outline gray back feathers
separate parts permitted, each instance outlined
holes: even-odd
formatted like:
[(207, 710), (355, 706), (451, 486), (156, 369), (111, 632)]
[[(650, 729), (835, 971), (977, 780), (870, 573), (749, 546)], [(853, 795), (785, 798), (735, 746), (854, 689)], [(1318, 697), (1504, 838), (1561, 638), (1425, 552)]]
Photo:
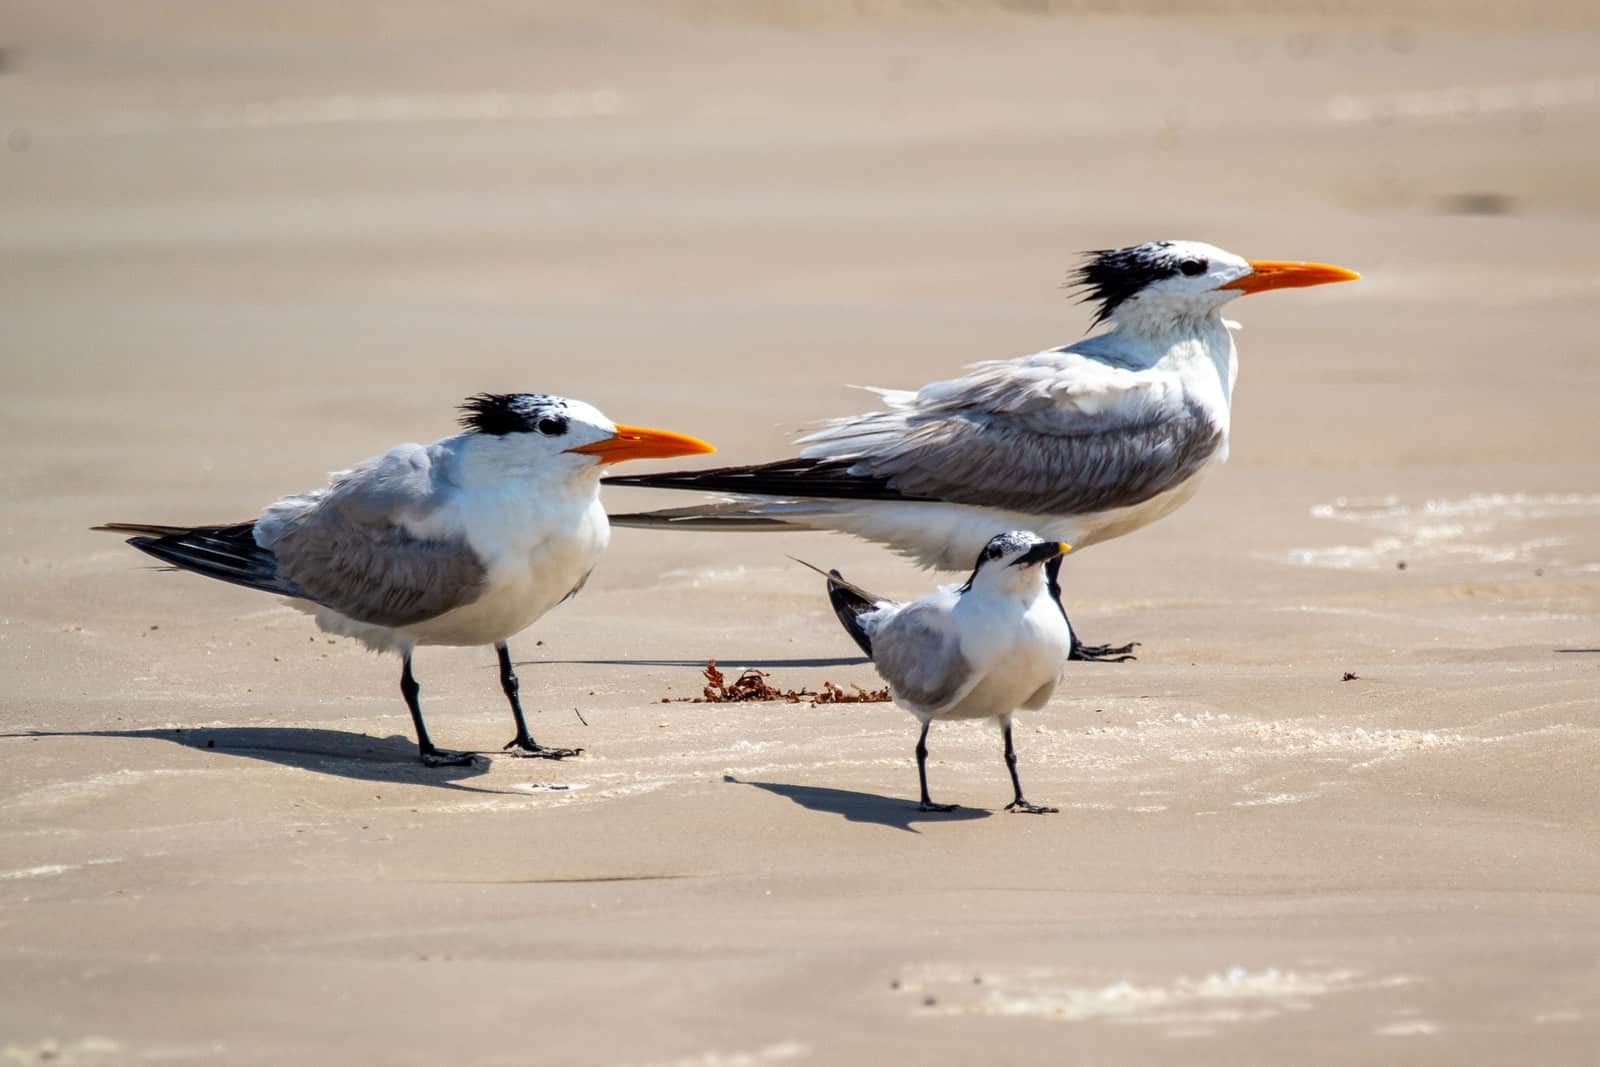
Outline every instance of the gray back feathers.
[(962, 654), (960, 644), (948, 607), (923, 601), (910, 604), (875, 627), (869, 627), (874, 664), (897, 697), (918, 710), (933, 713), (959, 701), (978, 680), (971, 665)]
[(328, 489), (275, 502), (257, 521), (222, 527), (186, 527), (111, 523), (96, 529), (138, 534), (128, 543), (174, 566), (250, 588), (318, 603), (365, 624), (396, 627), (417, 623), (474, 602), (485, 590), (485, 566), (463, 538), (426, 539), (409, 532), (402, 523), (423, 520), (441, 508), (453, 482), (450, 453), (438, 446), (403, 445), (334, 476)]
[(275, 503), (256, 524), (256, 539), (277, 558), (280, 573), (315, 600), (359, 621), (383, 626), (405, 626), (473, 602), (483, 591), (486, 576), (483, 563), (462, 538), (430, 540), (414, 536), (401, 524), (403, 520), (422, 520), (440, 507), (446, 490), (453, 484), (448, 455), (437, 446), (401, 445), (382, 456), (335, 475), (329, 489)]
[(1093, 366), (1089, 383), (1062, 386), (1060, 362), (1088, 362), (1068, 353), (1049, 353), (1026, 361), (982, 365), (963, 378), (931, 385), (918, 394), (890, 395), (890, 410), (842, 420), (807, 439), (806, 457), (850, 461), (850, 474), (882, 480), (903, 496), (1048, 515), (1078, 515), (1137, 505), (1183, 483), (1205, 465), (1224, 443), (1224, 428), (1200, 405), (1118, 368)]

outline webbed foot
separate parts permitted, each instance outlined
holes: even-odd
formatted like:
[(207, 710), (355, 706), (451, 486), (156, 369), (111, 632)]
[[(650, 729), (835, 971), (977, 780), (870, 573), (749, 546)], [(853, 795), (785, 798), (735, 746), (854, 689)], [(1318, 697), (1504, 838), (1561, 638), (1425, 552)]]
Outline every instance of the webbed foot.
[(419, 758), (421, 763), (427, 767), (472, 766), (481, 758), (474, 752), (461, 752), (438, 749), (431, 746), (421, 752)]
[(1132, 661), (1137, 659), (1132, 650), (1140, 645), (1137, 641), (1117, 646), (1103, 644), (1099, 645), (1087, 645), (1079, 642), (1075, 636), (1069, 656), (1069, 660), (1117, 663)]
[(559, 760), (579, 756), (584, 750), (580, 748), (554, 748), (540, 745), (530, 739), (516, 738), (502, 747), (514, 757), (521, 758), (537, 758)]

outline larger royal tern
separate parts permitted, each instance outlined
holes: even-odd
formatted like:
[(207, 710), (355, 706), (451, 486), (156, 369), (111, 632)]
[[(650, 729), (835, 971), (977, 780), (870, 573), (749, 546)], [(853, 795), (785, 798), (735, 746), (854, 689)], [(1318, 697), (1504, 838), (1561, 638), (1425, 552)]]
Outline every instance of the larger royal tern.
[[(1232, 327), (1220, 314), (1227, 302), (1248, 293), (1357, 279), (1353, 270), (1313, 263), (1246, 260), (1211, 245), (1192, 241), (1162, 241), (1089, 254), (1074, 280), (1108, 329), (1072, 344), (1016, 359), (975, 363), (966, 375), (911, 391), (881, 390), (883, 410), (837, 419), (801, 440), (800, 456), (775, 463), (607, 479), (618, 484), (730, 494), (731, 499), (687, 508), (611, 516), (614, 525), (729, 530), (814, 528), (841, 531), (890, 546), (930, 568), (962, 569), (997, 531), (1023, 528), (1082, 548), (1132, 532), (1169, 513), (1195, 494), (1202, 475), (1228, 457), (1231, 400), (1238, 369)], [(1084, 646), (1074, 639), (1073, 658), (1126, 658), (1132, 647)], [(1060, 598), (1058, 558), (1047, 572), (1052, 594)]]
[(1017, 530), (991, 538), (979, 554), (968, 581), (903, 604), (874, 596), (844, 580), (837, 571), (828, 572), (828, 591), (838, 617), (889, 684), (892, 700), (920, 720), (921, 732), (915, 750), (923, 811), (951, 811), (956, 805), (933, 803), (928, 793), (926, 767), (928, 730), (933, 720), (994, 719), (999, 725), (1015, 797), (1006, 810), (1037, 814), (1057, 811), (1026, 801), (1019, 782), (1011, 719), (1017, 708), (1042, 709), (1051, 698), (1072, 645), (1070, 626), (1051, 594), (1042, 566), (1059, 559), (1071, 546)]
[(516, 754), (560, 759), (579, 750), (540, 747), (528, 732), (506, 641), (582, 588), (609, 542), (609, 523), (599, 499), (600, 470), (620, 460), (674, 457), (715, 451), (703, 441), (675, 433), (615, 424), (594, 407), (579, 401), (543, 394), (479, 394), (462, 405), (462, 432), (427, 445), (404, 444), (333, 475), (328, 488), (279, 500), (253, 520), (229, 525), (192, 527), (113, 522), (95, 529), (135, 534), (128, 543), (174, 567), (288, 598), (293, 606), (314, 615), (319, 628), (403, 656), (401, 690), (414, 724), (421, 761), (430, 766), (470, 763), (473, 755), (436, 749), (423, 722), (411, 657), (415, 645), (495, 646), (501, 682), (515, 720), (516, 736), (505, 746)]

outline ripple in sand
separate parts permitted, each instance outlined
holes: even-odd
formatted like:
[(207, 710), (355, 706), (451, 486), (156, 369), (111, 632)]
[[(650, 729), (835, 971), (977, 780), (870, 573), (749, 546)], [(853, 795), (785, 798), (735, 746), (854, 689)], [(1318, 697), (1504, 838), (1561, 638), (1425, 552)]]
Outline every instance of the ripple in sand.
[(761, 1065), (810, 1058), (812, 1050), (809, 1046), (796, 1042), (790, 1041), (779, 1043), (748, 1051), (724, 1052), (715, 1050), (667, 1061), (654, 1061), (646, 1067), (757, 1067)]
[(1196, 978), (1181, 975), (1153, 982), (1124, 978), (1105, 983), (1083, 981), (1083, 974), (1050, 968), (1030, 968), (1018, 971), (981, 971), (934, 964), (914, 971), (901, 980), (897, 988), (916, 997), (921, 1014), (1044, 1018), (1064, 1022), (1101, 1022), (1165, 1027), (1173, 1034), (1200, 1035), (1212, 1032), (1219, 1025), (1262, 1021), (1288, 1013), (1308, 1010), (1319, 997), (1360, 990), (1412, 984), (1417, 979), (1401, 976), (1373, 978), (1351, 969), (1290, 970), (1271, 967), (1254, 970), (1239, 965)]
[(1459, 559), (1478, 564), (1519, 563), (1547, 560), (1551, 551), (1567, 544), (1570, 538), (1514, 528), (1521, 524), (1600, 517), (1600, 494), (1474, 494), (1458, 499), (1435, 499), (1412, 505), (1392, 496), (1377, 498), (1343, 498), (1311, 508), (1315, 518), (1364, 527), (1380, 534), (1368, 543), (1291, 549), (1287, 561), (1298, 565), (1338, 569), (1390, 569), (1416, 560)]

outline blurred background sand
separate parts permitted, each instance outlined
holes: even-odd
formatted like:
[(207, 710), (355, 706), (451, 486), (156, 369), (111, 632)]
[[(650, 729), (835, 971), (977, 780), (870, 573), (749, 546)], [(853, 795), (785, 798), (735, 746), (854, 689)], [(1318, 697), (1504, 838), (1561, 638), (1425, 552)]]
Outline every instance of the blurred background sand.
[[(0, 441), (6, 452), (0, 610), (0, 1047), (12, 1061), (736, 1064), (869, 1062), (1594, 1063), (1600, 1042), (1600, 627), (1600, 360), (1600, 17), (1589, 3), (665, 3), (661, 4), (54, 2), (0, 3)], [(699, 691), (699, 663), (762, 664), (782, 687), (875, 683), (792, 552), (902, 596), (934, 582), (880, 549), (836, 537), (619, 533), (585, 594), (513, 643), (539, 739), (590, 750), (562, 765), (495, 759), (467, 773), (416, 767), (393, 662), (323, 638), (294, 612), (221, 584), (153, 572), (94, 521), (231, 521), (393, 442), (448, 434), (458, 399), (476, 390), (543, 390), (585, 397), (616, 417), (711, 437), (729, 462), (781, 457), (806, 423), (871, 403), (845, 383), (908, 386), (1081, 337), (1089, 318), (1059, 287), (1079, 250), (1168, 237), (1202, 238), (1249, 257), (1320, 259), (1362, 270), (1362, 283), (1244, 300), (1232, 461), (1173, 518), (1074, 559), (1066, 571), (1075, 622), (1090, 641), (1143, 640), (1137, 664), (1072, 666), (1053, 706), (1020, 722), (1028, 794), (1064, 809), (1051, 819), (1012, 818), (997, 737), (981, 725), (936, 730), (930, 776), (961, 818), (915, 813), (914, 721), (895, 708), (660, 704)], [(496, 752), (511, 731), (487, 650), (424, 650), (417, 667), (438, 742)], [(616, 510), (676, 499), (617, 490)]]

